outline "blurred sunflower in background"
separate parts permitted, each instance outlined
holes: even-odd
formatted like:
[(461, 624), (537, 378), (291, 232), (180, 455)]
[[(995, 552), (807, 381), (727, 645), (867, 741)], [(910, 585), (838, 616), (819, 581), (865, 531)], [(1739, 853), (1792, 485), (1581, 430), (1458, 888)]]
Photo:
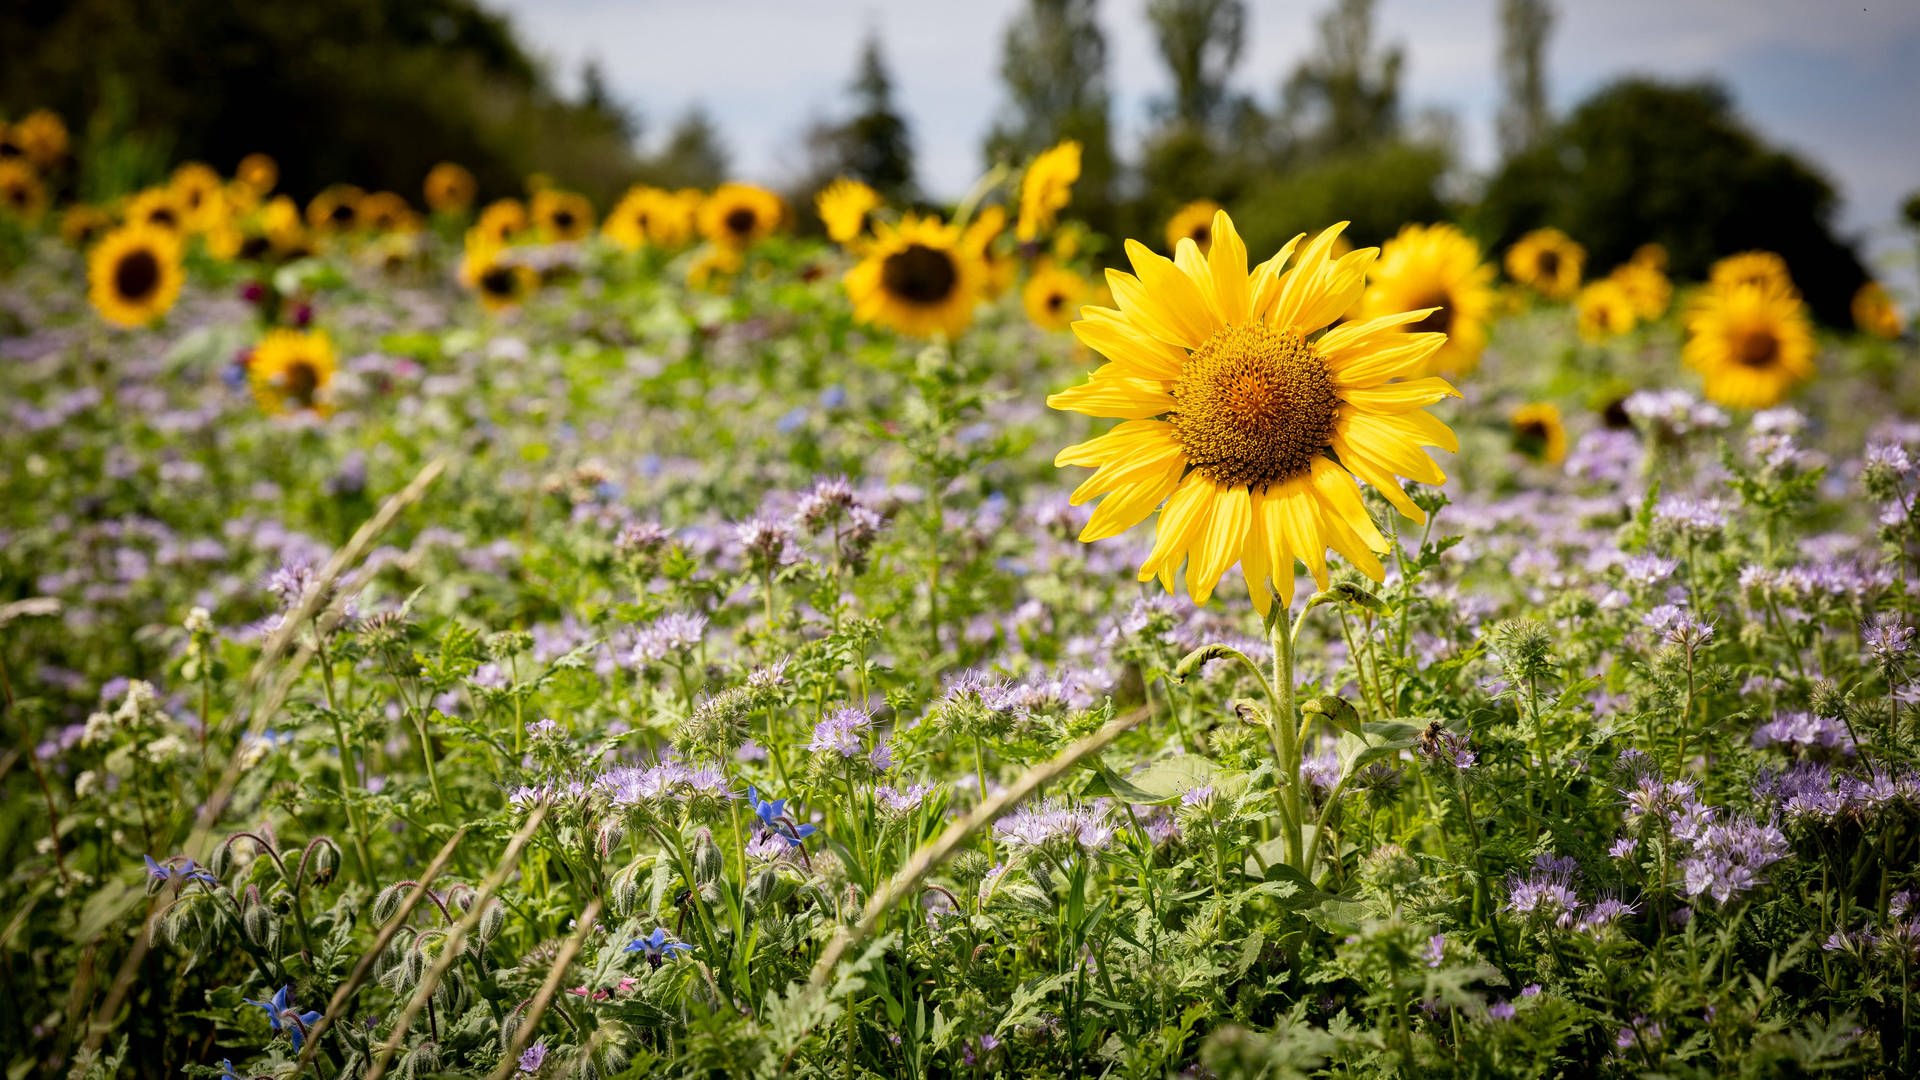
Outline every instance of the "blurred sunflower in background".
[(1707, 284), (1709, 289), (1722, 291), (1746, 287), (1752, 287), (1789, 296), (1798, 296), (1785, 260), (1773, 252), (1755, 250), (1735, 254), (1719, 259), (1711, 266)]
[(1077, 315), (1079, 307), (1087, 298), (1089, 287), (1087, 280), (1072, 270), (1049, 261), (1040, 264), (1033, 270), (1022, 290), (1022, 302), (1028, 316), (1034, 325), (1044, 330), (1055, 331), (1066, 329)]
[(377, 233), (408, 232), (417, 230), (420, 226), (419, 216), (401, 195), (390, 191), (380, 191), (363, 195), (355, 209), (360, 228)]
[(358, 186), (341, 184), (328, 187), (315, 196), (307, 205), (306, 218), (309, 226), (317, 233), (345, 233), (359, 226), (358, 207), (365, 194)]
[[(298, 257), (309, 252), (311, 246), (306, 228), (297, 205), (289, 195), (278, 195), (268, 201), (259, 213), (258, 219), (260, 232), (271, 249), (261, 253), (261, 257), (270, 253), (289, 258)], [(246, 251), (245, 240), (241, 250)]]
[(628, 252), (636, 252), (650, 243), (652, 236), (652, 219), (658, 204), (659, 190), (643, 185), (635, 185), (627, 190), (609, 211), (601, 225), (601, 236), (610, 243)]
[(474, 228), (495, 243), (506, 244), (528, 228), (528, 218), (526, 208), (519, 200), (511, 198), (501, 198), (487, 205), (481, 212)]
[(879, 223), (862, 261), (846, 272), (844, 283), (858, 320), (891, 328), (902, 334), (925, 337), (939, 332), (954, 338), (965, 330), (981, 297), (984, 272), (976, 252), (965, 244), (960, 229), (935, 217), (909, 214), (897, 224)]
[(263, 197), (273, 190), (278, 180), (278, 165), (274, 158), (264, 153), (254, 152), (242, 158), (235, 170), (235, 179), (250, 189), (259, 197)]
[(998, 204), (990, 204), (979, 209), (962, 233), (962, 246), (982, 267), (982, 296), (989, 300), (999, 298), (1013, 285), (1018, 269), (1014, 255), (997, 243), (1006, 228), (1008, 213), (1005, 207)]
[(48, 202), (44, 186), (37, 173), (24, 159), (0, 160), (0, 208), (9, 216), (26, 221), (37, 220), (45, 210)]
[(656, 198), (654, 211), (649, 220), (649, 234), (653, 243), (663, 248), (678, 249), (692, 243), (698, 234), (698, 213), (705, 200), (705, 194), (698, 189), (687, 188), (671, 192), (662, 190)]
[(123, 219), (127, 225), (139, 225), (163, 229), (181, 236), (186, 228), (186, 215), (172, 190), (166, 187), (153, 187), (137, 193), (126, 203)]
[(1735, 408), (1760, 409), (1777, 405), (1795, 386), (1813, 376), (1815, 345), (1811, 323), (1799, 297), (1779, 291), (1776, 286), (1749, 284), (1707, 290), (1696, 296), (1687, 313), (1688, 338), (1681, 353), (1684, 364), (1703, 375), (1705, 395), (1715, 402)]
[(98, 313), (109, 322), (124, 327), (147, 326), (167, 313), (175, 303), (184, 282), (178, 234), (166, 229), (135, 223), (107, 233), (91, 252), (88, 261), (89, 300)]
[(1214, 215), (1222, 209), (1218, 203), (1208, 199), (1200, 199), (1189, 202), (1175, 211), (1166, 224), (1165, 231), (1168, 251), (1177, 250), (1179, 239), (1192, 239), (1203, 254), (1208, 251), (1211, 240), (1211, 228)]
[(194, 232), (204, 232), (222, 222), (228, 216), (224, 194), (225, 181), (216, 170), (203, 162), (186, 162), (175, 169), (168, 182), (167, 188), (180, 211), (187, 229)]
[(533, 194), (530, 203), (530, 216), (534, 226), (548, 242), (572, 242), (582, 240), (591, 235), (595, 224), (593, 207), (584, 195), (545, 186)]
[(1034, 242), (1041, 233), (1051, 228), (1060, 211), (1070, 204), (1072, 186), (1080, 176), (1082, 152), (1080, 142), (1066, 140), (1034, 157), (1022, 177), (1016, 236), (1021, 243)]
[(699, 232), (712, 243), (737, 250), (744, 250), (771, 235), (780, 226), (786, 208), (779, 196), (769, 190), (750, 184), (730, 182), (721, 185), (703, 200), (698, 211)]
[(699, 290), (713, 292), (722, 292), (745, 263), (741, 250), (724, 244), (708, 244), (690, 263), (687, 270), (687, 279), (689, 287)]
[(1524, 456), (1536, 461), (1548, 464), (1559, 464), (1566, 458), (1568, 447), (1568, 438), (1561, 412), (1555, 404), (1544, 402), (1521, 405), (1510, 414), (1509, 424), (1513, 448)]
[(868, 216), (883, 204), (875, 189), (858, 180), (842, 177), (825, 186), (816, 197), (816, 210), (830, 239), (843, 246), (850, 246), (869, 229)]
[(1408, 225), (1383, 245), (1370, 273), (1370, 282), (1356, 317), (1366, 319), (1414, 309), (1436, 309), (1409, 330), (1447, 334), (1446, 343), (1432, 355), (1432, 374), (1451, 375), (1469, 373), (1477, 366), (1485, 348), (1495, 295), (1492, 285), (1494, 268), (1482, 262), (1478, 243), (1452, 225)]
[(337, 364), (333, 347), (326, 333), (320, 330), (308, 331), (280, 328), (269, 332), (254, 349), (248, 367), (249, 382), (256, 401), (268, 415), (309, 414), (325, 417), (333, 412), (331, 389)]
[(1431, 312), (1415, 310), (1325, 329), (1361, 295), (1377, 249), (1365, 248), (1336, 259), (1330, 254), (1344, 223), (1325, 230), (1305, 245), (1290, 269), (1283, 270), (1304, 235), (1249, 273), (1246, 247), (1224, 211), (1214, 217), (1210, 253), (1183, 239), (1172, 262), (1132, 240), (1125, 245), (1136, 273), (1107, 271), (1118, 309), (1087, 308), (1072, 328), (1083, 343), (1109, 359), (1084, 385), (1050, 396), (1051, 407), (1124, 421), (1108, 433), (1060, 452), (1055, 465), (1093, 467), (1096, 471), (1071, 494), (1075, 505), (1104, 496), (1079, 538), (1088, 542), (1120, 534), (1160, 509), (1154, 545), (1139, 573), (1140, 581), (1156, 579), (1171, 593), (1183, 562), (1188, 594), (1205, 604), (1228, 569), (1238, 561), (1255, 606), (1266, 615), (1277, 593), (1283, 608), (1291, 603), (1298, 559), (1324, 590), (1328, 583), (1325, 553), (1329, 545), (1377, 581), (1384, 576), (1377, 554), (1389, 548), (1362, 501), (1356, 480), (1366, 482), (1408, 517), (1424, 522), (1425, 515), (1401, 487), (1399, 476), (1437, 485), (1446, 477), (1424, 448), (1458, 449), (1453, 431), (1422, 408), (1458, 393), (1440, 377), (1423, 376), (1446, 335), (1406, 330)]
[(106, 233), (113, 225), (112, 217), (99, 207), (86, 203), (75, 203), (66, 208), (61, 215), (60, 232), (63, 240), (76, 248), (88, 247)]
[(1608, 277), (1628, 295), (1637, 321), (1650, 322), (1658, 319), (1665, 314), (1671, 302), (1672, 286), (1664, 271), (1650, 260), (1642, 260), (1637, 254), (1634, 258), (1616, 268)]
[(1557, 228), (1542, 228), (1525, 234), (1506, 252), (1505, 267), (1508, 277), (1549, 299), (1564, 300), (1571, 298), (1580, 285), (1585, 255), (1585, 249)]
[(476, 293), (484, 308), (490, 312), (499, 312), (519, 305), (535, 292), (539, 284), (539, 276), (533, 268), (507, 259), (503, 246), (476, 229), (469, 232), (459, 274), (460, 283)]
[(1904, 324), (1902, 315), (1888, 290), (1878, 281), (1868, 281), (1857, 290), (1851, 301), (1851, 313), (1857, 328), (1872, 336), (1887, 340), (1895, 339), (1901, 334)]
[(21, 153), (36, 169), (43, 173), (52, 171), (63, 163), (70, 147), (69, 133), (65, 123), (57, 113), (44, 108), (32, 111), (11, 128), (10, 137)]
[(1599, 341), (1629, 333), (1637, 323), (1635, 299), (1618, 280), (1610, 277), (1592, 282), (1581, 288), (1575, 302), (1577, 324), (1580, 335), (1588, 341)]
[(442, 214), (464, 214), (473, 206), (477, 193), (477, 183), (472, 172), (456, 162), (442, 161), (431, 167), (423, 182), (423, 196), (425, 204), (431, 212)]

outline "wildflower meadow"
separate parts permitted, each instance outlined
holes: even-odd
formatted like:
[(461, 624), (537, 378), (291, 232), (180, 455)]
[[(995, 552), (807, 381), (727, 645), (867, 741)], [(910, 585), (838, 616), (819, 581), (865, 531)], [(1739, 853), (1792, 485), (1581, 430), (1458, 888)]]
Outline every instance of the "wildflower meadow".
[(1159, 228), (1107, 238), (1078, 216), (1085, 147), (1073, 138), (1004, 162), (957, 202), (904, 201), (849, 175), (805, 202), (756, 184), (638, 185), (600, 201), (546, 178), (503, 192), (448, 160), (406, 190), (281, 191), (274, 158), (171, 164), (160, 182), (94, 202), (63, 180), (88, 151), (59, 114), (38, 111), (0, 129), (0, 705), (0, 1053), (10, 1077), (1293, 1076), (1912, 1076), (1920, 1073), (1920, 383), (1912, 314), (1877, 283), (1858, 289), (1845, 325), (1816, 317), (1805, 270), (1770, 250), (1724, 251), (1694, 280), (1652, 238), (1608, 266), (1551, 223), (1506, 244), (1434, 219), (1359, 238), (1339, 215), (1270, 241), (1227, 201), (1187, 200)]

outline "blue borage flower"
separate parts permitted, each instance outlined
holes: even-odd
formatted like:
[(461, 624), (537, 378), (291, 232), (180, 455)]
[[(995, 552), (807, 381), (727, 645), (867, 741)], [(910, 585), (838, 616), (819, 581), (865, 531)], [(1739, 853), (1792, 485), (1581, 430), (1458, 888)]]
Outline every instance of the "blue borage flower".
[(685, 943), (670, 940), (664, 928), (657, 927), (650, 935), (635, 940), (626, 945), (625, 952), (641, 952), (652, 967), (658, 968), (663, 960), (683, 952), (691, 952), (692, 947)]
[(288, 1033), (295, 1053), (301, 1050), (308, 1031), (323, 1015), (318, 1011), (299, 1012), (290, 1002), (290, 986), (283, 986), (269, 1001), (264, 1002), (251, 999), (243, 999), (247, 1003), (261, 1008), (267, 1013), (272, 1033), (277, 1036), (284, 1030)]
[(146, 872), (151, 881), (159, 884), (160, 888), (169, 883), (181, 888), (189, 882), (199, 882), (209, 888), (217, 887), (218, 881), (207, 871), (192, 859), (184, 856), (175, 856), (163, 862), (157, 861), (150, 855), (143, 855)]
[(802, 847), (805, 839), (818, 831), (814, 825), (797, 823), (785, 811), (787, 799), (761, 800), (755, 787), (749, 786), (748, 795), (756, 816), (762, 827), (787, 843), (789, 847)]

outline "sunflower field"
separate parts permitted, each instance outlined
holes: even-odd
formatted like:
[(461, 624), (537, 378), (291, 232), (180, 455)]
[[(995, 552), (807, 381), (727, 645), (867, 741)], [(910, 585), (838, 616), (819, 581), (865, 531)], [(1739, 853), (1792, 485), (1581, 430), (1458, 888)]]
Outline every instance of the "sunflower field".
[(754, 184), (633, 189), (609, 206), (547, 183), (487, 202), (469, 170), (445, 162), (408, 194), (337, 186), (297, 203), (260, 154), (97, 205), (50, 198), (69, 140), (46, 112), (0, 133), (0, 708), (0, 1053), (11, 1077), (1298, 1076), (1909, 1076), (1920, 1074), (1920, 385), (1911, 316), (1869, 284), (1845, 329), (1816, 324), (1786, 259), (1729, 251), (1705, 281), (1674, 280), (1657, 245), (1600, 274), (1574, 235), (1546, 228), (1495, 251), (1455, 225), (1411, 223), (1376, 249), (1329, 221), (1273, 250), (1250, 249), (1227, 206), (1191, 203), (1100, 273), (1100, 243), (1073, 212), (1082, 148), (1070, 141), (989, 175), (958, 205), (901, 205), (848, 178), (801, 206)]

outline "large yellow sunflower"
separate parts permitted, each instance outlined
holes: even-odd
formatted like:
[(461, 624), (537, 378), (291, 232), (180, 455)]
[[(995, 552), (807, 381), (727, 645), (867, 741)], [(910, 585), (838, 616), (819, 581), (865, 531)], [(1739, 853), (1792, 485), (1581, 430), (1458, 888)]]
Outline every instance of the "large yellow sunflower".
[(1617, 279), (1610, 277), (1592, 282), (1580, 289), (1575, 302), (1578, 330), (1582, 337), (1591, 341), (1599, 341), (1624, 334), (1632, 330), (1636, 322), (1636, 304), (1632, 295)]
[(1176, 250), (1180, 239), (1192, 239), (1204, 254), (1208, 251), (1211, 239), (1211, 227), (1214, 215), (1223, 208), (1217, 203), (1207, 198), (1186, 203), (1169, 218), (1165, 229), (1168, 251)]
[(853, 179), (842, 177), (827, 185), (816, 195), (816, 210), (831, 240), (843, 246), (850, 246), (868, 230), (868, 216), (883, 203), (876, 190), (863, 182)]
[(304, 331), (282, 328), (270, 332), (253, 350), (248, 366), (249, 382), (257, 402), (268, 414), (311, 413), (324, 417), (333, 412), (331, 388), (337, 364), (332, 345), (324, 330)]
[(1581, 281), (1585, 250), (1558, 229), (1544, 228), (1529, 232), (1507, 250), (1505, 268), (1509, 277), (1550, 299), (1564, 300), (1573, 296)]
[(1458, 391), (1439, 377), (1421, 377), (1446, 335), (1406, 330), (1432, 311), (1407, 311), (1324, 329), (1361, 294), (1378, 250), (1366, 247), (1334, 260), (1330, 252), (1344, 224), (1329, 228), (1303, 246), (1298, 236), (1248, 274), (1246, 248), (1226, 213), (1215, 216), (1209, 253), (1184, 239), (1170, 262), (1134, 240), (1126, 244), (1136, 274), (1107, 271), (1118, 309), (1089, 307), (1072, 327), (1081, 341), (1110, 360), (1083, 385), (1049, 397), (1052, 407), (1125, 421), (1106, 434), (1060, 452), (1056, 466), (1092, 466), (1096, 471), (1071, 496), (1076, 504), (1105, 495), (1080, 537), (1086, 542), (1118, 535), (1160, 509), (1155, 541), (1138, 577), (1158, 580), (1171, 592), (1183, 561), (1188, 594), (1204, 604), (1225, 572), (1238, 561), (1256, 608), (1269, 613), (1276, 594), (1284, 608), (1292, 600), (1296, 558), (1326, 588), (1326, 550), (1330, 546), (1378, 581), (1387, 544), (1362, 503), (1357, 477), (1410, 517), (1424, 522), (1424, 514), (1400, 485), (1399, 476), (1439, 485), (1446, 476), (1422, 448), (1458, 449), (1453, 431), (1422, 409)]
[(533, 223), (549, 242), (567, 242), (583, 240), (590, 235), (594, 227), (594, 212), (591, 204), (584, 195), (548, 187), (535, 192), (531, 199), (530, 212)]
[(1903, 318), (1891, 295), (1882, 284), (1876, 281), (1868, 281), (1857, 290), (1851, 302), (1851, 313), (1857, 327), (1862, 331), (1873, 336), (1888, 340), (1899, 337), (1903, 327)]
[(1030, 320), (1041, 329), (1055, 331), (1066, 329), (1076, 316), (1089, 291), (1086, 279), (1073, 271), (1047, 260), (1035, 267), (1022, 290), (1023, 305)]
[(1719, 259), (1710, 267), (1708, 285), (1713, 290), (1725, 290), (1745, 286), (1752, 286), (1783, 295), (1796, 296), (1797, 292), (1784, 259), (1773, 252), (1755, 250), (1739, 253)]
[(1413, 309), (1438, 309), (1409, 329), (1446, 333), (1447, 343), (1433, 355), (1431, 374), (1453, 375), (1470, 372), (1478, 365), (1488, 337), (1488, 325), (1495, 300), (1492, 265), (1482, 263), (1478, 244), (1454, 226), (1442, 224), (1430, 226), (1408, 225), (1384, 245), (1370, 273), (1370, 282), (1361, 304), (1359, 317), (1365, 319)]
[(880, 223), (862, 261), (847, 272), (844, 282), (858, 320), (886, 326), (906, 335), (928, 336), (940, 331), (953, 338), (966, 328), (981, 297), (984, 274), (978, 255), (964, 243), (960, 229), (935, 217), (908, 215), (896, 225)]
[(1682, 351), (1683, 362), (1703, 375), (1705, 396), (1716, 402), (1735, 408), (1759, 409), (1776, 405), (1798, 384), (1813, 376), (1815, 345), (1812, 328), (1802, 303), (1796, 296), (1780, 293), (1775, 286), (1751, 284), (1706, 290), (1696, 296), (1687, 314), (1688, 339)]
[(649, 220), (649, 236), (653, 243), (663, 248), (676, 249), (691, 244), (698, 234), (698, 213), (707, 196), (697, 188), (684, 188), (673, 192), (662, 191), (657, 198), (655, 210)]
[(424, 202), (432, 212), (444, 214), (463, 214), (471, 208), (477, 194), (477, 183), (472, 172), (456, 162), (444, 161), (432, 166), (423, 183)]
[(1079, 178), (1082, 158), (1081, 145), (1075, 140), (1066, 140), (1034, 157), (1022, 178), (1019, 213), (1015, 236), (1023, 243), (1031, 242), (1052, 226), (1059, 212), (1070, 203), (1072, 186)]
[(131, 224), (108, 233), (88, 256), (89, 300), (105, 320), (127, 328), (148, 325), (164, 315), (176, 301), (184, 280), (180, 259), (180, 243), (176, 233), (149, 225)]
[(769, 190), (750, 184), (731, 182), (721, 185), (703, 200), (698, 212), (698, 224), (701, 234), (712, 243), (740, 250), (750, 247), (773, 233), (783, 219), (785, 207), (779, 196)]
[(35, 170), (22, 159), (0, 160), (0, 212), (25, 221), (37, 220), (46, 209), (47, 199), (45, 189)]

